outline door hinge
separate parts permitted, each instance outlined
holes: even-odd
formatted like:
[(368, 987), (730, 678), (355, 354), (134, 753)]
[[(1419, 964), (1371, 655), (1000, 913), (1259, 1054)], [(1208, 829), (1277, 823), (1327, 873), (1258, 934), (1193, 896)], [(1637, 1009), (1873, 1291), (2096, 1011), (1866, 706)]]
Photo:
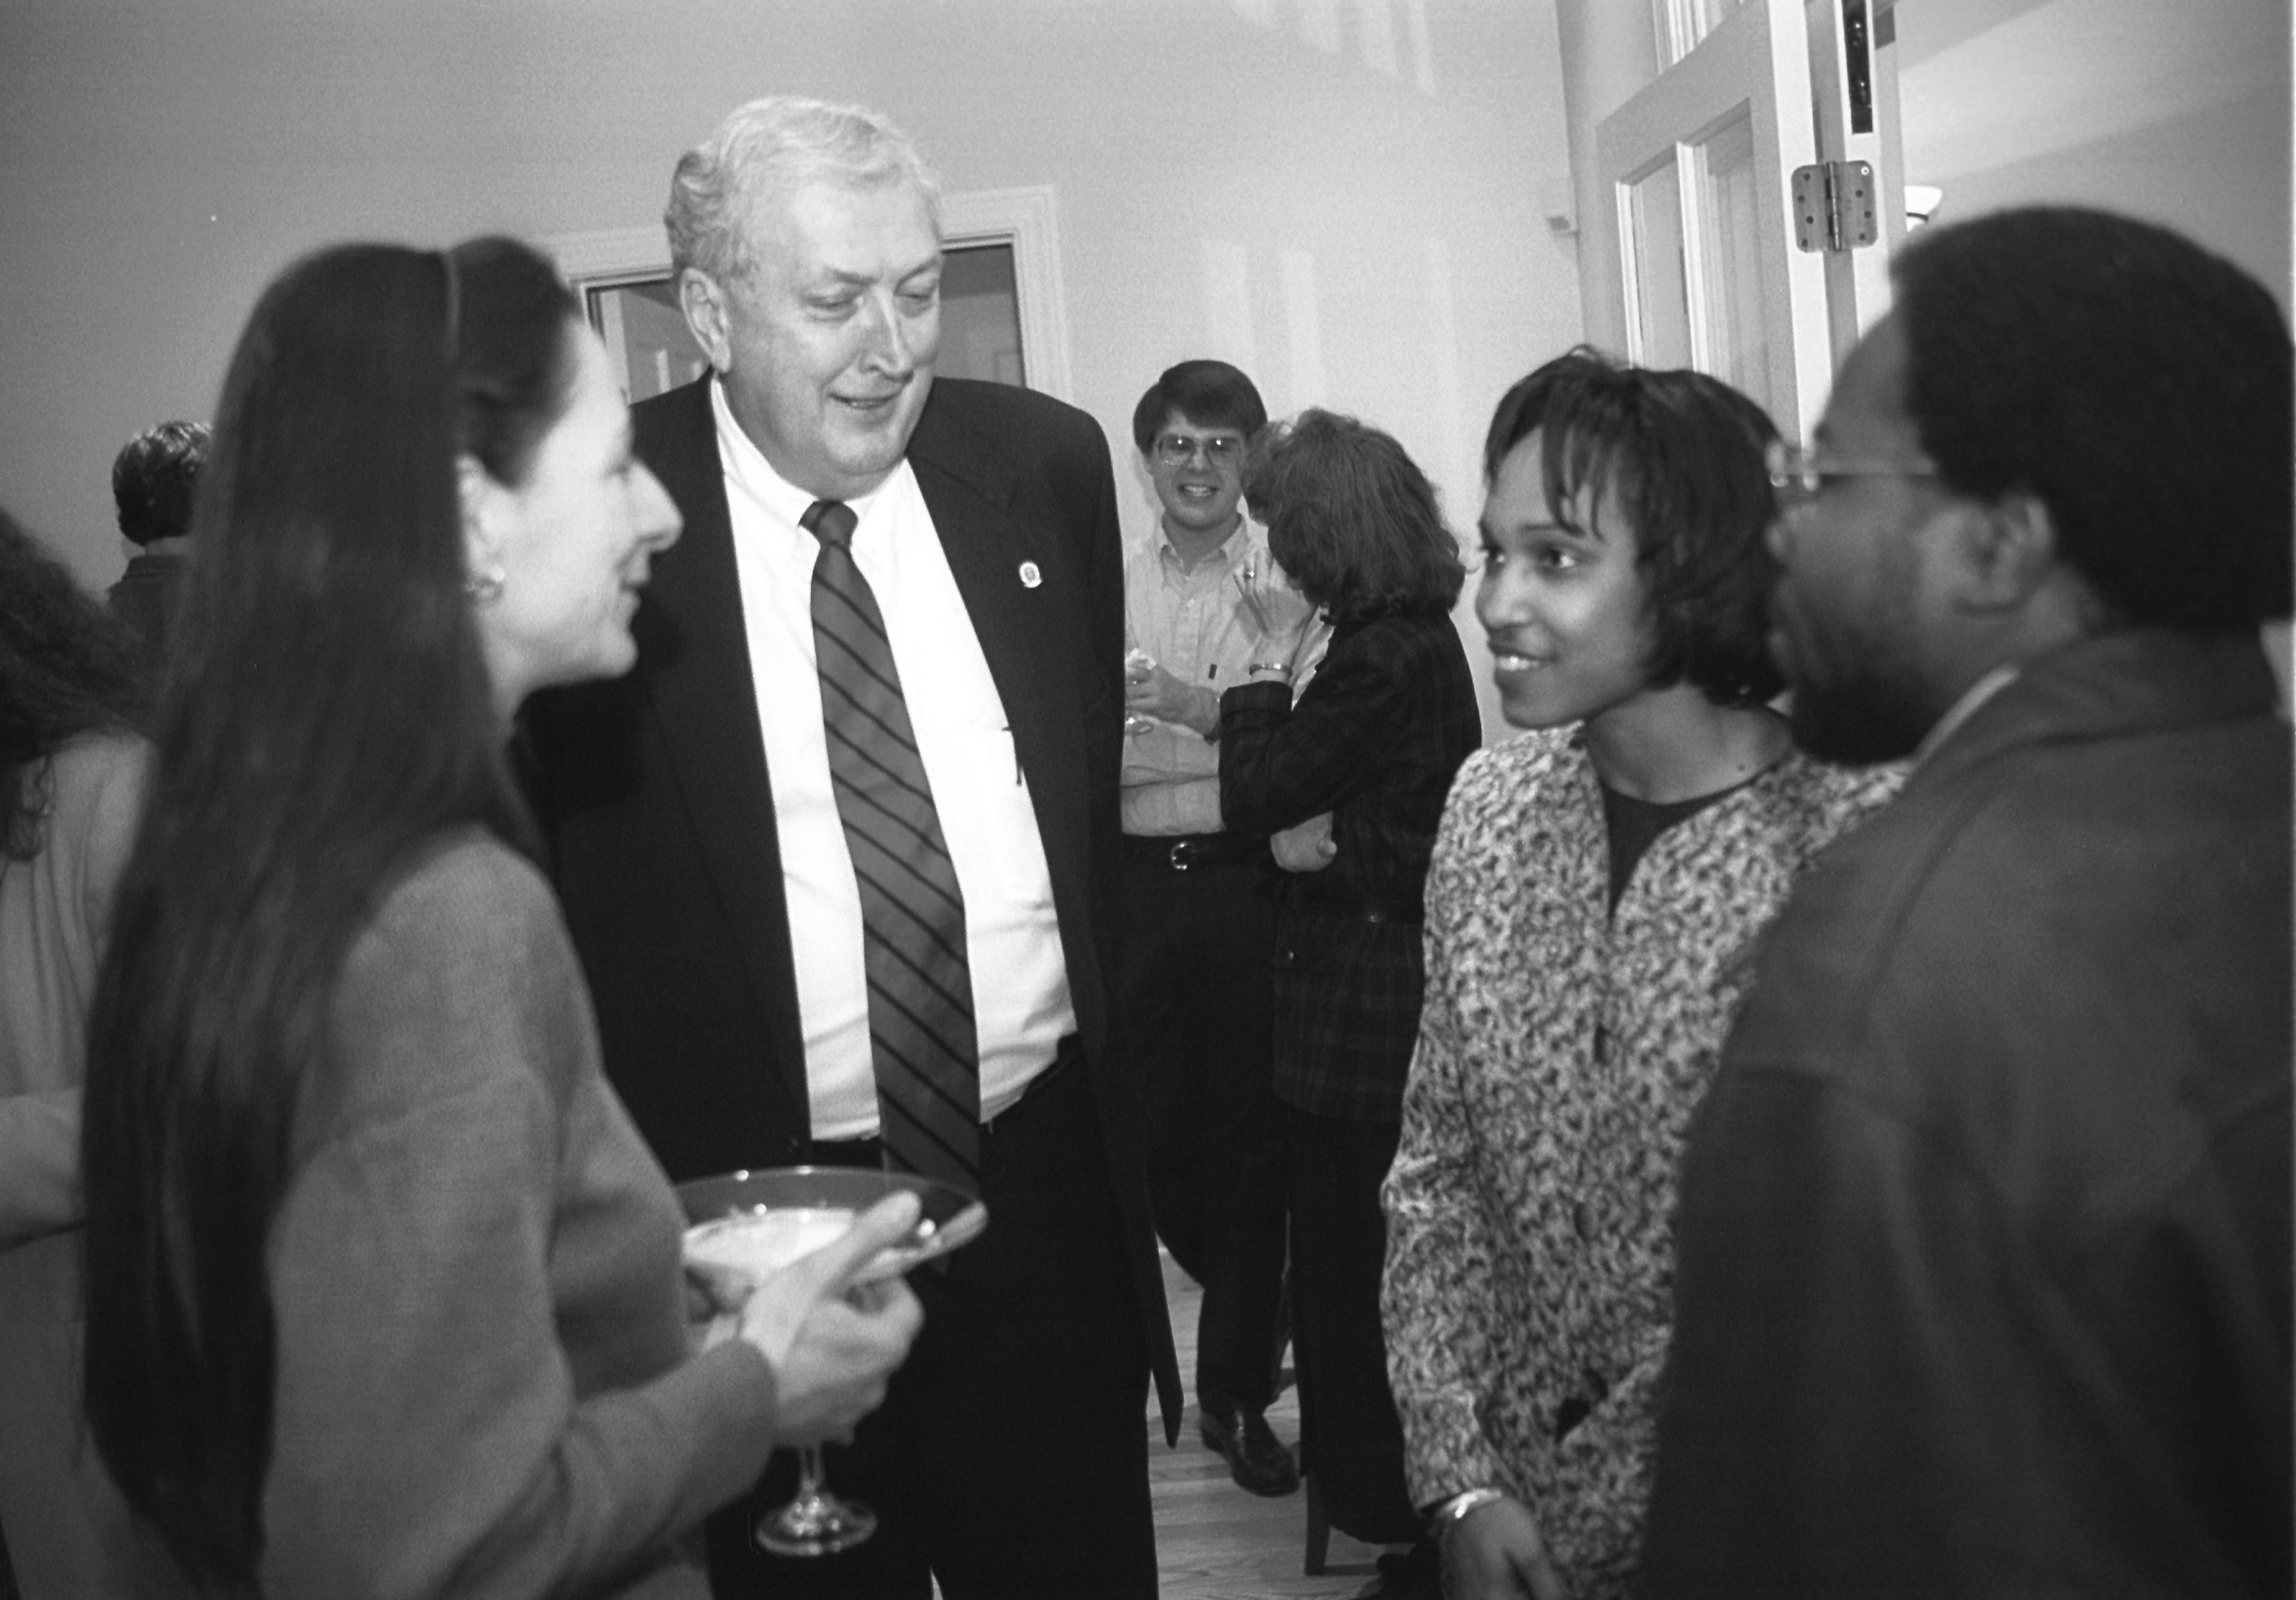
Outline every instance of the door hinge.
[(1795, 168), (1791, 182), (1797, 247), (1805, 252), (1841, 252), (1875, 243), (1878, 238), (1875, 178), (1871, 163), (1863, 161), (1820, 163)]

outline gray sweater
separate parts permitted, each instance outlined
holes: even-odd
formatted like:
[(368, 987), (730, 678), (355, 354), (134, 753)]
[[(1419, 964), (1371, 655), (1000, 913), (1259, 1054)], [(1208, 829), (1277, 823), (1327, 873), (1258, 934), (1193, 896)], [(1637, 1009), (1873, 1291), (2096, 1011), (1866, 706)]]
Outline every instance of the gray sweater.
[(308, 1078), (296, 1123), (296, 1172), (270, 1239), (270, 1278), (278, 1317), (275, 1449), (266, 1489), (264, 1588), (269, 1596), (706, 1595), (694, 1535), (702, 1517), (752, 1483), (771, 1449), (776, 1393), (770, 1365), (739, 1339), (688, 1359), (680, 1266), (681, 1211), (669, 1184), (602, 1075), (589, 999), (551, 891), (527, 861), (476, 830), (445, 838), (395, 886), (350, 953), (334, 1000), (334, 1057)]

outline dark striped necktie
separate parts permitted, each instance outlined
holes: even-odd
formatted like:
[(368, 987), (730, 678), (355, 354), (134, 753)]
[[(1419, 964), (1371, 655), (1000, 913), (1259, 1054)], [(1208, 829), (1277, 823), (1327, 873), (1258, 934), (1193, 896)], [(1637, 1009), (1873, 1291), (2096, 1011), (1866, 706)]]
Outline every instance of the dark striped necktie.
[(862, 902), (871, 1033), (883, 1145), (889, 1166), (953, 1182), (970, 1193), (978, 1193), (978, 1051), (968, 972), (963, 902), (911, 724), (881, 611), (849, 550), (857, 515), (844, 502), (816, 501), (800, 521), (820, 541), (810, 595), (830, 776)]

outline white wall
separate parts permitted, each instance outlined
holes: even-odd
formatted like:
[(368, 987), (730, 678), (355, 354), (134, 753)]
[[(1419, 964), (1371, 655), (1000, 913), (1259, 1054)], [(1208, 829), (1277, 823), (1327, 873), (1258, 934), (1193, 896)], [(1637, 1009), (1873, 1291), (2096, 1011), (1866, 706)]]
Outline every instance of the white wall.
[(1906, 181), (1942, 187), (1942, 223), (2023, 203), (2068, 203), (2115, 209), (2174, 227), (2234, 261), (2274, 289), (2285, 311), (2290, 304), (2290, 41), (2288, 0), (1899, 0), (1896, 9)]
[[(2250, 272), (2274, 293), (2286, 316), (2296, 300), (2291, 276), (2290, 9), (2282, 0), (1899, 0), (1897, 9), (1906, 178), (1944, 190), (1940, 223), (2017, 205), (2062, 202), (2113, 209), (2178, 229)], [(2264, 628), (2265, 649), (2280, 679), (2284, 713), (2296, 674), (2288, 624)]]
[[(1875, 0), (1898, 78), (1906, 182), (1942, 186), (1946, 198), (1935, 220), (1945, 223), (2012, 206), (2054, 203), (2108, 208), (2174, 226), (2245, 267), (2290, 306), (2290, 30), (2289, 0)], [(1603, 285), (1620, 270), (1609, 207), (1595, 169), (1596, 127), (1657, 74), (1657, 55), (1647, 7), (1628, 0), (1558, 0), (1580, 232), (1580, 260), (1588, 326), (1614, 343)]]
[(1567, 172), (1552, 0), (6, 0), (0, 12), (0, 502), (63, 550), (90, 582), (108, 582), (120, 565), (106, 482), (110, 456), (133, 431), (171, 415), (208, 416), (231, 343), (261, 284), (300, 251), (354, 236), (437, 244), (485, 229), (541, 236), (645, 224), (657, 220), (673, 159), (739, 100), (780, 89), (865, 100), (903, 121), (958, 191), (1049, 183), (1056, 186), (1077, 396), (1110, 434), (1130, 530), (1151, 523), (1145, 476), (1128, 472), (1131, 405), (1172, 360), (1209, 353), (1244, 364), (1279, 413), (1314, 402), (1351, 411), (1393, 431), (1437, 479), (1463, 535), (1480, 508), (1477, 448), (1490, 408), (1509, 382), (1579, 337), (1576, 261), (1538, 211)]

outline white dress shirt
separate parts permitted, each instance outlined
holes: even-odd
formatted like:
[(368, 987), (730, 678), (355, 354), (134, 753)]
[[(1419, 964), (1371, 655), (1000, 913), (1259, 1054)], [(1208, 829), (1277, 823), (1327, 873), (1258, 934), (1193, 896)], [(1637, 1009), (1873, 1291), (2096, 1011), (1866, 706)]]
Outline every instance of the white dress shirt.
[[(920, 489), (905, 459), (875, 492), (849, 502), (859, 520), (850, 549), (882, 612), (929, 784), (963, 897), (984, 1120), (1014, 1103), (1076, 1025), (1047, 860), (1008, 721)], [(778, 834), (806, 1059), (813, 1137), (841, 1141), (878, 1132), (859, 895), (831, 786), (811, 618), (811, 577), (819, 544), (798, 522), (816, 497), (781, 479), (733, 418), (719, 382), (711, 392), (733, 538), (744, 623)]]

